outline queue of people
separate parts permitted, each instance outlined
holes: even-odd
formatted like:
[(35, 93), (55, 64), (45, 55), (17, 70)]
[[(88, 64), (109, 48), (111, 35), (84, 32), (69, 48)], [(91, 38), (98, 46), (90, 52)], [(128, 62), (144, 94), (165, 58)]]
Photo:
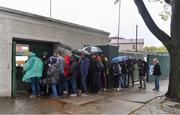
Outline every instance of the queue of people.
[(135, 68), (133, 62), (122, 61), (122, 62), (117, 63), (113, 63), (112, 66), (113, 75), (114, 79), (114, 90), (115, 90), (119, 91), (121, 88), (125, 88), (129, 87), (130, 81), (130, 77), (131, 79), (132, 87), (134, 87), (134, 74)]
[[(23, 77), (23, 81), (31, 83), (31, 88), (32, 92), (30, 97), (35, 97), (43, 95), (48, 95), (49, 93), (52, 97), (56, 97), (69, 94), (71, 97), (78, 96), (81, 91), (83, 96), (88, 96), (88, 93), (92, 92), (93, 93), (97, 93), (103, 91), (107, 91), (108, 83), (108, 77), (113, 76), (114, 91), (115, 90), (119, 91), (120, 89), (129, 87), (131, 80), (132, 87), (134, 87), (134, 73), (135, 69), (133, 61), (123, 61), (116, 63), (109, 63), (108, 59), (104, 55), (95, 53), (88, 55), (81, 53), (80, 55), (72, 54), (71, 56), (67, 55), (63, 55), (62, 51), (56, 51), (55, 55), (48, 57), (47, 52), (43, 53), (42, 59), (36, 57), (34, 53), (30, 52), (28, 55), (29, 57), (24, 66), (25, 75)], [(146, 89), (146, 74), (148, 73), (148, 69), (144, 62), (138, 65), (140, 88)], [(159, 84), (160, 66), (157, 63), (157, 58), (153, 63), (157, 65), (154, 67), (159, 69), (159, 70), (155, 70), (153, 74), (157, 76), (156, 79), (155, 86), (154, 90), (159, 90)]]

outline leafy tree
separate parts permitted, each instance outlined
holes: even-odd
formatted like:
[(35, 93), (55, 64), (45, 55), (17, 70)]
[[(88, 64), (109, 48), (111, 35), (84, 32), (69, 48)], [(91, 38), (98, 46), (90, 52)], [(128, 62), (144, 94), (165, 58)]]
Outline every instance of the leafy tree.
[(149, 0), (149, 2), (160, 2), (163, 6), (164, 7), (163, 11), (160, 12), (159, 16), (160, 16), (162, 20), (166, 21), (171, 15), (171, 7), (167, 2), (166, 4), (165, 0)]
[(163, 31), (157, 26), (152, 18), (149, 13), (143, 1), (144, 0), (134, 0), (139, 12), (143, 19), (146, 25), (149, 29), (164, 45), (167, 49), (170, 55), (170, 70), (169, 83), (168, 90), (166, 94), (167, 97), (180, 101), (180, 66), (179, 68), (180, 62), (180, 0), (165, 0), (161, 2), (165, 2), (170, 5), (172, 10), (171, 13), (171, 36), (170, 36)]
[(149, 46), (151, 47), (146, 46), (145, 48), (144, 46), (144, 51), (147, 52), (168, 52), (166, 48), (167, 47), (161, 46), (162, 47)]

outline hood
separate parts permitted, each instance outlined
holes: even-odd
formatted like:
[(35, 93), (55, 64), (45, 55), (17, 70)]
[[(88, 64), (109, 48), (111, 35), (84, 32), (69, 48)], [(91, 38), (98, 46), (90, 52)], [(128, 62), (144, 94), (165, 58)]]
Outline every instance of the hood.
[(29, 52), (29, 57), (35, 57), (37, 55), (35, 53), (31, 52)]

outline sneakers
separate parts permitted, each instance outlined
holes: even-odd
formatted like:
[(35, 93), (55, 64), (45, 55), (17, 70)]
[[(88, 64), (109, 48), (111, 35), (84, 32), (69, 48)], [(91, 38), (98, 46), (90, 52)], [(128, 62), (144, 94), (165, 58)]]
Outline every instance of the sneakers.
[(101, 93), (103, 91), (99, 90), (98, 93)]
[(121, 90), (120, 86), (118, 89), (117, 87), (117, 91), (120, 91)]
[(141, 88), (143, 87), (139, 87), (137, 88)]
[(114, 88), (114, 92), (115, 91), (118, 89)]
[(56, 96), (51, 96), (50, 98), (54, 99), (58, 99), (60, 97)]
[(82, 90), (80, 89), (77, 90), (79, 91), (77, 92), (82, 93)]
[(103, 91), (107, 91), (106, 87), (105, 89), (104, 87)]
[(70, 97), (76, 97), (77, 96), (76, 92), (75, 94), (71, 94)]
[(63, 94), (67, 94), (68, 92), (67, 91), (63, 91)]
[(83, 93), (82, 96), (89, 96), (85, 93)]
[(36, 98), (36, 95), (30, 95), (29, 98)]
[(159, 90), (154, 88), (155, 89), (151, 89), (154, 91), (159, 92)]

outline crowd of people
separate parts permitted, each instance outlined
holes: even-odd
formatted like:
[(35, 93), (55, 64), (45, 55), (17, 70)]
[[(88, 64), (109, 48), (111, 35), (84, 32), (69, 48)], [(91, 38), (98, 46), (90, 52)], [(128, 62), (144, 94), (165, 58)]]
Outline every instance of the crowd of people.
[[(110, 63), (105, 55), (95, 53), (88, 55), (82, 53), (79, 55), (74, 54), (70, 55), (63, 55), (62, 51), (58, 51), (52, 56), (48, 57), (48, 55), (45, 51), (43, 54), (42, 59), (36, 57), (35, 53), (30, 52), (28, 55), (29, 57), (24, 66), (25, 75), (23, 77), (23, 81), (31, 83), (31, 89), (32, 93), (31, 93), (30, 97), (35, 97), (43, 95), (51, 95), (52, 97), (56, 97), (64, 95), (70, 95), (71, 97), (78, 96), (79, 92), (82, 92), (82, 96), (88, 96), (88, 93), (97, 93), (103, 91), (107, 91), (109, 77), (112, 76), (113, 78), (113, 82), (114, 90), (118, 91), (122, 88), (126, 88), (130, 86), (130, 80), (133, 88), (134, 86), (134, 74), (135, 68), (134, 66), (135, 62), (131, 61), (123, 61), (115, 63)], [(146, 89), (146, 77), (148, 72), (148, 68), (145, 63), (138, 64), (140, 88)], [(154, 90), (159, 90), (159, 77), (157, 77)], [(158, 64), (158, 71), (156, 70), (154, 71), (156, 76), (160, 76), (160, 67)], [(157, 65), (158, 63), (157, 59), (153, 62)]]

